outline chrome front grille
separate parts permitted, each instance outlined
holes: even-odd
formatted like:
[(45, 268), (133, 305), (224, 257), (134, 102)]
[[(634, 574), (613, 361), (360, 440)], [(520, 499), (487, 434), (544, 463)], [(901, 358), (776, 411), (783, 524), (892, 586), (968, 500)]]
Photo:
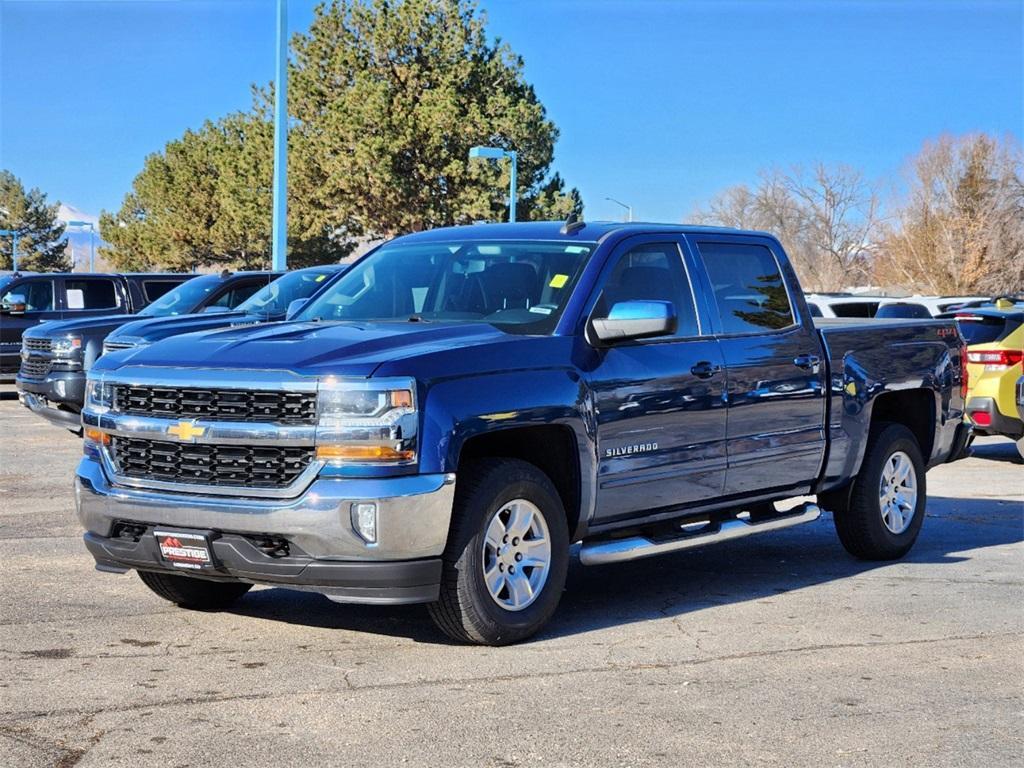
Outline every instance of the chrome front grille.
[(28, 358), (23, 358), (20, 367), (20, 375), (26, 378), (43, 378), (51, 372), (52, 362), (49, 358), (42, 358), (30, 357)]
[(27, 337), (23, 337), (22, 342), (24, 349), (29, 351), (50, 352), (52, 347), (52, 340), (48, 338), (41, 338)]
[(110, 439), (110, 457), (119, 475), (143, 480), (245, 488), (283, 488), (292, 484), (313, 461), (315, 450), (311, 447), (287, 447), (178, 443), (115, 436)]
[(316, 392), (296, 392), (193, 388), (171, 388), (151, 386), (135, 386), (116, 384), (113, 388), (113, 409), (122, 413), (155, 417), (181, 417), (207, 420), (264, 422), (293, 425), (311, 425), (316, 423)]

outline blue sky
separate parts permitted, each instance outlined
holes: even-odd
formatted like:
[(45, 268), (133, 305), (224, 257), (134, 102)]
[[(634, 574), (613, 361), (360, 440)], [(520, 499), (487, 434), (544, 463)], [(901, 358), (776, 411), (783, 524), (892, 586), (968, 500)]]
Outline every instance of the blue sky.
[[(946, 132), (1024, 133), (1024, 2), (658, 2), (643, 0), (482, 0), (492, 34), (508, 42), (525, 60), (526, 74), (561, 131), (554, 168), (583, 193), (588, 218), (617, 218), (622, 210), (603, 199), (610, 195), (633, 205), (640, 219), (677, 221), (723, 186), (753, 179), (759, 168), (820, 160), (858, 165), (872, 177), (896, 173), (925, 139)], [(273, 74), (274, 0), (70, 0), (0, 0), (0, 166), (12, 170), (26, 183), (88, 213), (117, 208), (146, 155), (203, 121), (250, 105), (250, 83), (265, 83)], [(308, 27), (314, 2), (290, 0), (290, 26), (295, 31)]]

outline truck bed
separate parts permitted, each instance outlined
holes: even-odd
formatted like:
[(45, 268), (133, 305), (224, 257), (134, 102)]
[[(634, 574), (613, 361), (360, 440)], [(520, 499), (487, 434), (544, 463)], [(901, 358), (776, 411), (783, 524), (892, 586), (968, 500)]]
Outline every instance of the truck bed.
[(922, 434), (934, 432), (934, 441), (921, 447), (929, 464), (940, 463), (955, 453), (956, 427), (962, 422), (963, 411), (942, 400), (940, 395), (958, 383), (959, 355), (963, 345), (953, 319), (815, 319), (814, 324), (822, 338), (829, 368), (830, 394), (827, 400), (827, 419), (831, 444), (822, 483), (826, 487), (850, 475), (862, 458), (872, 410), (885, 395), (911, 389), (920, 390), (922, 397), (933, 398), (922, 410), (929, 415), (929, 423), (922, 425)]

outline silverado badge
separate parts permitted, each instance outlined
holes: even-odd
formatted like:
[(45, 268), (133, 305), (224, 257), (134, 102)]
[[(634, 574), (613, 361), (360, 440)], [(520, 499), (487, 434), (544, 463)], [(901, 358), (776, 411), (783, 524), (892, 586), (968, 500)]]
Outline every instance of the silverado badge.
[(175, 425), (167, 428), (167, 433), (176, 437), (183, 441), (190, 441), (202, 436), (205, 432), (205, 427), (196, 426), (194, 422), (186, 421), (180, 421)]

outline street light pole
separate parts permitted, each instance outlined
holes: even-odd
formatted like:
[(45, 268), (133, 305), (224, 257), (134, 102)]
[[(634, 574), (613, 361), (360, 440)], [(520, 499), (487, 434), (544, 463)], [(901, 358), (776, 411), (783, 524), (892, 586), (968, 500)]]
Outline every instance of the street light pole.
[(16, 272), (18, 268), (17, 265), (17, 254), (19, 234), (17, 230), (5, 229), (0, 230), (0, 236), (12, 236), (12, 271)]
[(272, 266), (275, 271), (286, 270), (287, 258), (287, 93), (287, 63), (288, 59), (286, 6), (288, 0), (277, 0), (276, 80), (275, 85), (274, 127), (273, 203), (272, 226)]
[(509, 222), (516, 222), (517, 184), (517, 152), (510, 150), (506, 150), (496, 147), (476, 146), (469, 149), (469, 159), (478, 158), (492, 160), (499, 160), (505, 158), (510, 159)]
[(92, 222), (82, 221), (69, 221), (65, 224), (69, 227), (73, 226), (75, 227), (88, 228), (90, 233), (90, 246), (89, 269), (90, 272), (95, 271), (94, 260), (95, 262), (95, 245), (94, 241), (95, 235), (95, 226)]
[(627, 221), (632, 223), (633, 219), (633, 207), (611, 197), (606, 197), (605, 199), (614, 203), (626, 209), (627, 211)]

